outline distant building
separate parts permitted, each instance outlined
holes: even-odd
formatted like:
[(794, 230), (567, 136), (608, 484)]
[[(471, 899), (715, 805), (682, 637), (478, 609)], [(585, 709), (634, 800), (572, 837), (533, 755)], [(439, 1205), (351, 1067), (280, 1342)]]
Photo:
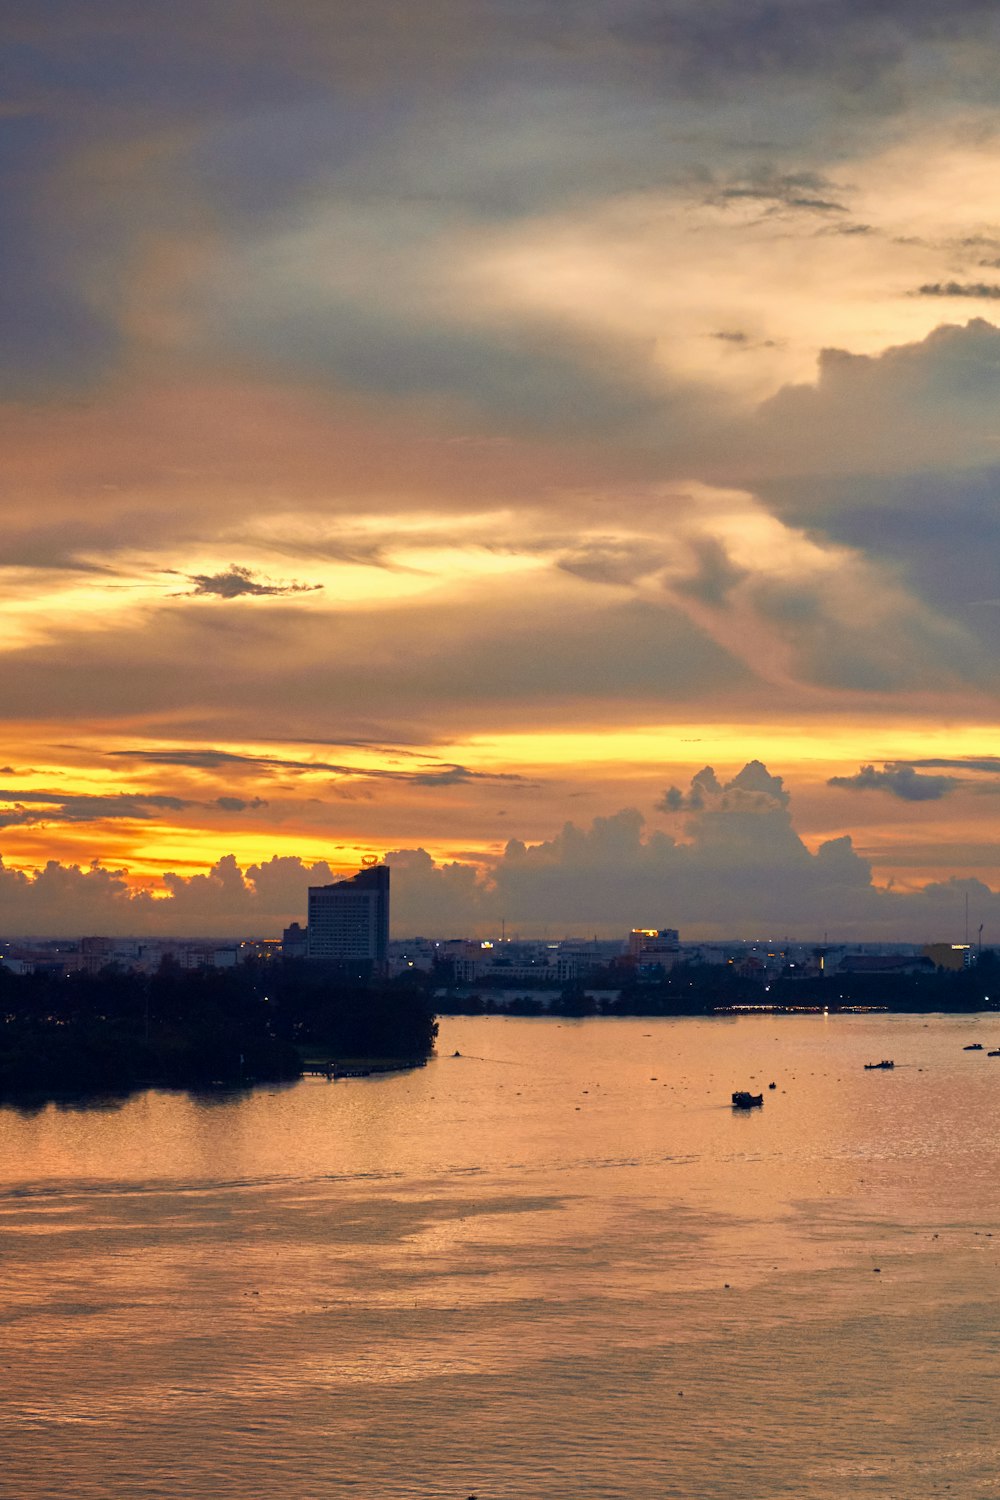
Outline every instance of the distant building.
[(35, 963), (33, 959), (19, 957), (8, 953), (0, 957), (0, 966), (6, 969), (11, 973), (17, 975), (31, 974), (35, 972)]
[(176, 960), (182, 969), (191, 970), (206, 968), (234, 968), (238, 966), (239, 954), (236, 947), (213, 947), (206, 945), (192, 945), (183, 947), (176, 956)]
[(846, 975), (878, 975), (883, 976), (919, 974), (932, 971), (932, 963), (927, 956), (908, 954), (876, 954), (861, 952), (848, 952), (841, 956), (836, 966), (835, 973)]
[(380, 864), (366, 867), (354, 876), (325, 886), (310, 887), (308, 891), (307, 953), (310, 958), (346, 963), (359, 963), (384, 966), (388, 956), (390, 891), (390, 871), (388, 866)]
[(302, 928), (299, 923), (295, 922), (284, 929), (281, 945), (282, 954), (287, 957), (294, 958), (306, 957), (308, 953), (308, 935), (307, 930)]
[(924, 946), (923, 955), (931, 961), (936, 968), (957, 972), (972, 966), (975, 956), (972, 944), (937, 943)]
[(679, 931), (675, 929), (632, 929), (629, 935), (629, 959), (638, 968), (658, 966), (668, 973), (680, 959)]

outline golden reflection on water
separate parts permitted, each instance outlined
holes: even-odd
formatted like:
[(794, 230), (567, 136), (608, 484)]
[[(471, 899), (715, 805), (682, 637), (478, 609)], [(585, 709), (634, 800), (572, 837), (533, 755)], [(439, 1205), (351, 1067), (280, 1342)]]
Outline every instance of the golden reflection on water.
[[(994, 1495), (1000, 1229), (994, 1167), (1000, 1061), (961, 1051), (966, 1040), (996, 1041), (1000, 1020), (867, 1017), (674, 1021), (453, 1020), (443, 1023), (439, 1059), (411, 1074), (330, 1084), (317, 1080), (225, 1098), (151, 1094), (103, 1110), (0, 1111), (0, 1231), (7, 1400), (0, 1417), (11, 1495), (30, 1500), (50, 1495), (311, 1500), (360, 1488), (379, 1497), (588, 1497), (869, 1496)], [(733, 1112), (732, 1089), (765, 1090), (763, 1110)], [(894, 1055), (892, 1073), (864, 1072), (864, 1061)]]

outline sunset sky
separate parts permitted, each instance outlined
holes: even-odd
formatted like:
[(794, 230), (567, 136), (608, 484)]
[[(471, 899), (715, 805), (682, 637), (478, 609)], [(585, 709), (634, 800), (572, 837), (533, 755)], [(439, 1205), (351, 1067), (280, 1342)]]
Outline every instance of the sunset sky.
[(175, 0), (8, 0), (3, 8), (2, 201), (0, 933), (273, 933), (305, 911), (305, 886), (353, 870), (364, 853), (390, 858), (396, 933), (617, 933), (632, 925), (677, 925), (683, 935), (962, 940), (966, 921), (1000, 944), (1000, 10), (990, 0)]

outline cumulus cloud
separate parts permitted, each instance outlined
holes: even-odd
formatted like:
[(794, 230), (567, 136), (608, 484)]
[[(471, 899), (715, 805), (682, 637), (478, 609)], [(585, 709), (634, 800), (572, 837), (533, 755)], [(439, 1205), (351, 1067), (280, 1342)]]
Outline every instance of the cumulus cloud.
[(834, 776), (828, 780), (828, 785), (854, 791), (876, 790), (883, 791), (901, 800), (912, 802), (937, 801), (956, 789), (960, 782), (954, 777), (943, 775), (921, 775), (912, 765), (903, 763), (888, 763), (879, 771), (872, 764), (864, 765), (853, 776)]
[[(949, 296), (993, 297), (977, 260), (995, 255), (995, 140), (976, 121), (993, 117), (997, 92), (995, 5), (985, 0), (711, 0), (589, 0), (577, 6), (428, 0), (417, 28), (406, 0), (370, 0), (360, 22), (348, 5), (176, 0), (169, 47), (149, 8), (12, 0), (13, 28), (33, 61), (12, 80), (21, 123), (1, 168), (7, 405), (0, 406), (6, 485), (2, 716), (12, 723), (6, 756), (27, 760), (14, 720), (60, 723), (59, 741), (117, 732), (120, 745), (169, 723), (185, 748), (159, 752), (183, 790), (218, 777), (187, 819), (212, 828), (320, 772), (337, 796), (460, 805), (490, 780), (460, 741), (504, 728), (690, 721), (726, 701), (734, 715), (879, 701), (966, 704), (996, 691), (1000, 619), (973, 603), (996, 598), (1000, 332), (982, 320), (925, 334)], [(333, 720), (343, 734), (449, 745), (436, 757), (364, 767), (299, 754)], [(15, 793), (4, 817), (12, 823), (152, 815), (141, 800), (27, 800)], [(705, 785), (673, 799), (704, 836), (752, 789)], [(691, 474), (744, 493), (693, 505), (668, 487)], [(462, 548), (477, 530), (504, 565), (467, 571)], [(218, 877), (220, 901), (257, 902), (256, 880)], [(487, 896), (463, 874), (452, 883), (470, 909)], [(273, 756), (235, 753), (272, 741), (276, 721), (288, 740)], [(908, 171), (880, 143), (911, 138)], [(113, 33), (114, 79), (92, 62)], [(414, 855), (410, 889), (439, 889)], [(473, 838), (436, 819), (435, 838)]]
[[(674, 925), (705, 936), (752, 936), (767, 932), (811, 937), (826, 929), (841, 938), (926, 939), (954, 927), (967, 894), (977, 919), (1000, 930), (1000, 895), (976, 880), (936, 881), (920, 890), (903, 892), (875, 884), (870, 863), (857, 854), (849, 835), (826, 840), (812, 853), (795, 830), (784, 780), (756, 761), (724, 783), (707, 767), (693, 779), (690, 793), (665, 798), (665, 809), (687, 814), (682, 840), (647, 825), (635, 808), (596, 818), (586, 827), (568, 821), (555, 836), (531, 844), (513, 837), (498, 857), (438, 863), (421, 847), (391, 851), (394, 931), (449, 937), (499, 927), (502, 917), (522, 931), (624, 932), (633, 925)], [(185, 933), (270, 932), (305, 913), (307, 886), (339, 878), (329, 864), (284, 856), (244, 868), (229, 854), (201, 875), (166, 872), (159, 892), (134, 891), (125, 872), (51, 864), (32, 874), (0, 866), (0, 892), (7, 933), (72, 933), (80, 931)]]
[(708, 808), (718, 811), (750, 811), (763, 812), (789, 806), (790, 795), (784, 788), (782, 777), (771, 774), (760, 761), (754, 760), (743, 767), (738, 774), (725, 783), (720, 782), (713, 768), (707, 766), (693, 776), (687, 794), (674, 786), (670, 787), (657, 804), (658, 810), (669, 812), (700, 812)]
[(721, 799), (723, 789), (712, 767), (705, 767), (692, 778), (689, 792), (683, 793), (677, 786), (671, 786), (656, 805), (658, 810), (671, 813), (687, 811), (700, 811), (705, 807), (706, 799), (716, 802)]
[[(963, 325), (941, 325), (919, 341), (893, 346), (876, 355), (856, 354), (835, 347), (822, 350), (816, 382), (786, 387), (762, 404), (754, 433), (748, 433), (747, 462), (770, 461), (784, 469), (817, 476), (843, 474), (902, 474), (955, 467), (966, 471), (978, 464), (995, 462), (995, 412), (1000, 393), (1000, 328), (979, 317)], [(826, 512), (831, 494), (821, 486), (812, 492), (812, 510)], [(811, 500), (805, 484), (792, 492), (804, 512)]]

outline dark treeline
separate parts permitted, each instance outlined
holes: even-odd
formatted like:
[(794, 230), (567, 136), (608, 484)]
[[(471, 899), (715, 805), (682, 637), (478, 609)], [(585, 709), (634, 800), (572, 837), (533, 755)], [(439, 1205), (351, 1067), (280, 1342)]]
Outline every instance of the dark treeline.
[[(684, 963), (660, 977), (607, 971), (553, 993), (547, 1006), (531, 997), (502, 1001), (485, 986), (475, 995), (461, 995), (446, 985), (446, 974), (407, 973), (395, 980), (371, 982), (333, 966), (294, 960), (251, 961), (231, 969), (184, 970), (167, 960), (154, 975), (108, 968), (96, 973), (15, 975), (0, 965), (0, 1098), (122, 1093), (145, 1086), (195, 1088), (297, 1078), (308, 1055), (326, 1059), (423, 1061), (431, 1052), (437, 1030), (434, 1010), (444, 1014), (699, 1016), (734, 1005), (821, 1006), (872, 1005), (899, 1012), (973, 1012), (1000, 1008), (1000, 957), (986, 950), (973, 967), (957, 972), (800, 976), (790, 972), (766, 981), (738, 973), (735, 967)], [(595, 988), (615, 992), (597, 999), (587, 992)]]
[[(736, 967), (690, 963), (678, 964), (669, 974), (637, 976), (613, 968), (595, 973), (586, 981), (571, 981), (544, 1003), (539, 998), (528, 996), (500, 1001), (485, 984), (474, 994), (450, 993), (436, 1002), (440, 1013), (472, 1015), (498, 1013), (527, 1015), (700, 1016), (734, 1005), (817, 1006), (879, 1006), (898, 1013), (917, 1012), (967, 1013), (1000, 1008), (1000, 957), (987, 949), (972, 967), (956, 972), (940, 970), (910, 974), (865, 974), (806, 977), (790, 972), (767, 979), (738, 973)], [(615, 998), (590, 994), (595, 990), (615, 991)]]
[(169, 960), (153, 975), (108, 968), (96, 973), (14, 975), (0, 965), (0, 1097), (127, 1091), (144, 1086), (193, 1087), (296, 1078), (308, 1053), (335, 1059), (425, 1060), (432, 1048), (437, 1028), (430, 1002), (422, 988), (404, 980), (368, 983), (360, 976), (297, 959), (246, 963), (231, 969), (184, 970)]

